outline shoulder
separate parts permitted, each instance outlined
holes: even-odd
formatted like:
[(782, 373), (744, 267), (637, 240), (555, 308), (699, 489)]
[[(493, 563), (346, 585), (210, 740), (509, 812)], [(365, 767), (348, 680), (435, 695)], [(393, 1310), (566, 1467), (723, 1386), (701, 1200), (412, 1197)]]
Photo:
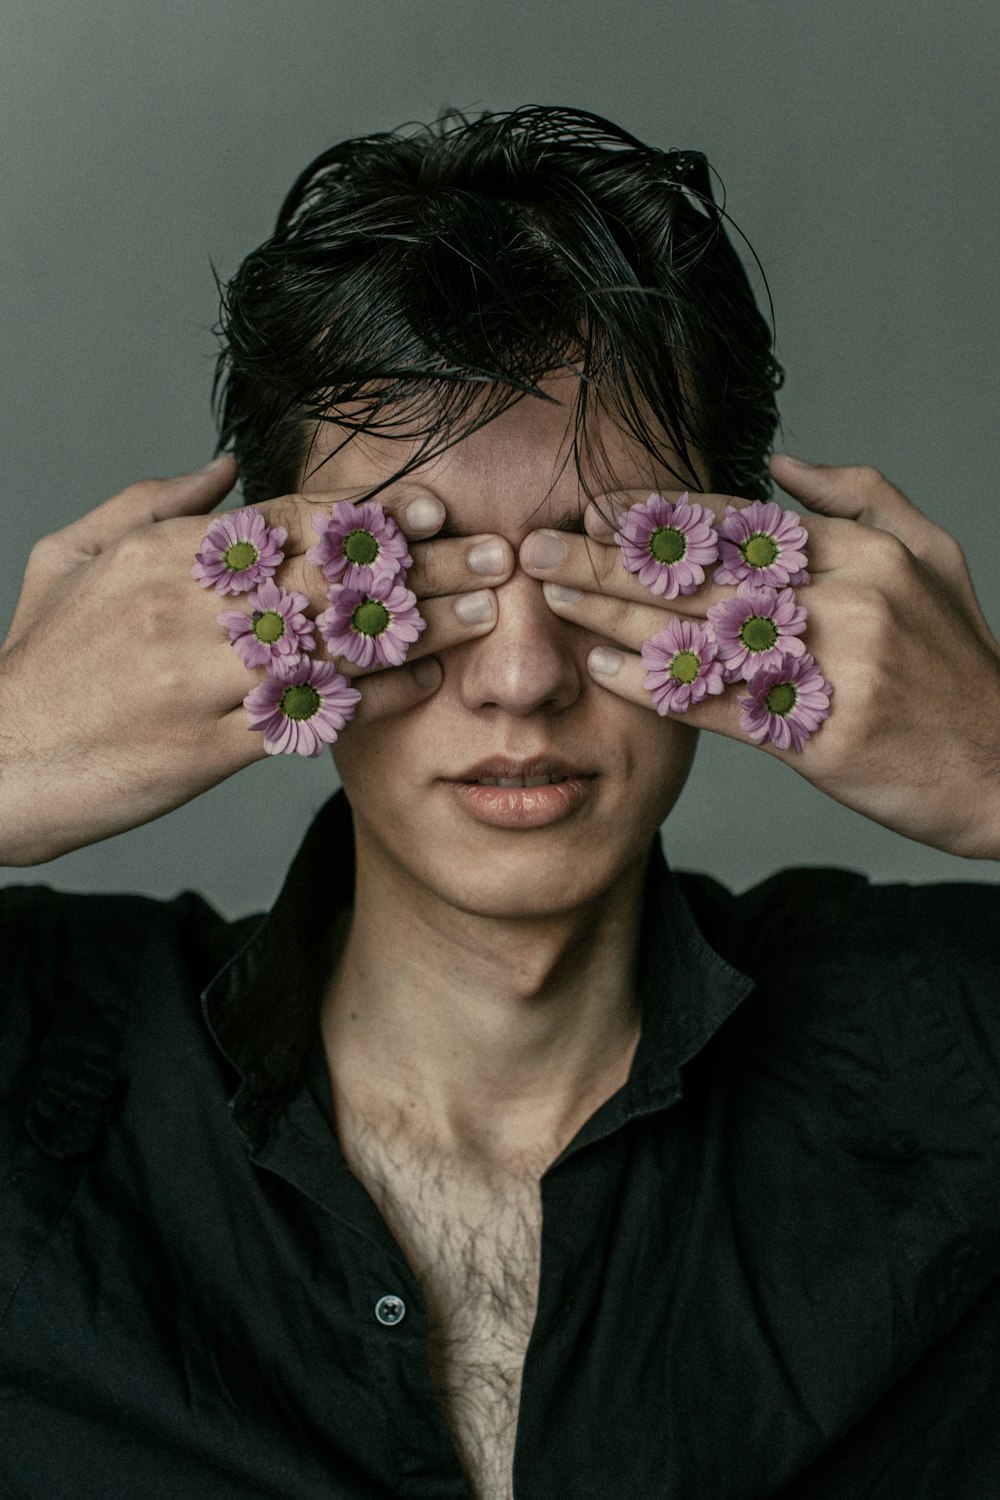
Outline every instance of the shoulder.
[(874, 884), (862, 874), (839, 868), (800, 867), (783, 870), (739, 895), (709, 877), (685, 872), (677, 878), (704, 936), (732, 963), (760, 982), (831, 970), (874, 978), (881, 969), (946, 972), (952, 981), (972, 983), (995, 977), (1000, 950), (1000, 886), (985, 883), (911, 884)]
[(780, 1094), (792, 1113), (803, 1110), (846, 1143), (853, 1157), (900, 1183), (908, 1161), (935, 1177), (942, 1200), (976, 1222), (1000, 1226), (1000, 1204), (995, 1187), (1000, 1154), (1000, 888), (983, 883), (876, 885), (849, 870), (787, 869), (739, 896), (703, 876), (682, 877), (681, 887), (708, 942), (756, 982), (754, 992), (734, 1014), (721, 1046), (742, 1080), (770, 1100)]
[(233, 946), (242, 924), (229, 925), (201, 897), (189, 892), (167, 902), (141, 896), (64, 893), (39, 884), (0, 889), (0, 1105), (17, 1113), (43, 1070), (71, 1052), (80, 1054), (80, 1067), (100, 1049), (116, 1053), (133, 1011), (146, 1003), (158, 1007), (182, 994), (196, 998)]
[(59, 892), (45, 885), (21, 885), (0, 890), (0, 942), (4, 956), (0, 987), (5, 1005), (17, 996), (30, 995), (46, 1013), (67, 983), (78, 989), (87, 985), (88, 976), (98, 983), (120, 986), (152, 952), (175, 952), (192, 964), (209, 963), (229, 925), (202, 897), (188, 891), (169, 901), (134, 895)]

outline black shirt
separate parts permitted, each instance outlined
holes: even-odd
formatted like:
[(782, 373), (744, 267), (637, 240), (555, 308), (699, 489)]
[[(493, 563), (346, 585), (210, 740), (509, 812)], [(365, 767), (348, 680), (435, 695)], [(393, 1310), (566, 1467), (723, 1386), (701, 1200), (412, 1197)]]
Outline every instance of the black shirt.
[[(642, 1035), (627, 1084), (599, 1108), (544, 1176), (540, 1299), (524, 1370), (515, 1459), (515, 1500), (980, 1500), (1000, 1493), (1000, 1057), (999, 893), (978, 885), (879, 888), (837, 870), (789, 871), (736, 898), (705, 877), (671, 875), (655, 852), (647, 885), (641, 960)], [(228, 925), (190, 894), (170, 903), (16, 888), (3, 893), (0, 1059), (0, 1494), (13, 1500), (243, 1500), (466, 1496), (463, 1474), (430, 1386), (425, 1303), (399, 1246), (339, 1150), (316, 1016), (331, 915), (352, 893), (350, 816), (340, 796), (319, 815), (270, 915)]]

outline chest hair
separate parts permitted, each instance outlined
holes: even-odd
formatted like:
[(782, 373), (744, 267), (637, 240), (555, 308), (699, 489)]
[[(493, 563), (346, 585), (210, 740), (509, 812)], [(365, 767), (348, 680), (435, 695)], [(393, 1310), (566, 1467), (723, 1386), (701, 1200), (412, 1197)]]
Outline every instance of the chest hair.
[(368, 1190), (398, 1242), (422, 1288), (429, 1315), (431, 1379), (475, 1500), (512, 1500), (512, 1468), (523, 1365), (537, 1306), (541, 1224), (540, 1177), (548, 1160), (506, 1170), (420, 1147), (408, 1134), (403, 1122), (388, 1131), (380, 1121), (378, 1132), (356, 1118), (341, 1118), (342, 1143), (349, 1165)]

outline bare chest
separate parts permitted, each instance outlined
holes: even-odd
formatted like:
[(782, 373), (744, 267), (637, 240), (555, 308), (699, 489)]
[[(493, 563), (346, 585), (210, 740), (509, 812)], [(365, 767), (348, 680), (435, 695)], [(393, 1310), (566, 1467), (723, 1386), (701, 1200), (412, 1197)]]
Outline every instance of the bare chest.
[(431, 1374), (434, 1388), (474, 1495), (480, 1500), (510, 1500), (512, 1468), (523, 1365), (535, 1315), (538, 1294), (541, 1214), (538, 1174), (472, 1170), (359, 1132), (344, 1146), (351, 1166), (373, 1197), (422, 1286), (429, 1313)]

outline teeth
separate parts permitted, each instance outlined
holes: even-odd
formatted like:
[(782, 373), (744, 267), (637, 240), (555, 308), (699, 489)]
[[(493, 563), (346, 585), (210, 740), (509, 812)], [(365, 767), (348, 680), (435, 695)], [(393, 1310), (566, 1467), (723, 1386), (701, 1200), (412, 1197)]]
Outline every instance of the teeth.
[(557, 784), (567, 780), (564, 775), (551, 775), (547, 776), (505, 778), (491, 777), (479, 777), (477, 784), (487, 786), (497, 786), (503, 788), (514, 788), (533, 787), (550, 784)]

